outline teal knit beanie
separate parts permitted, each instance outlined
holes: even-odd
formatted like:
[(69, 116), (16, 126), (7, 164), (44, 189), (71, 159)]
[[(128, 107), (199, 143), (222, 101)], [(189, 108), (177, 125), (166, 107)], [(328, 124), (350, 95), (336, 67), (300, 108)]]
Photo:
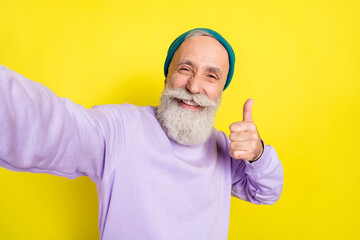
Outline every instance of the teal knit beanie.
[(227, 76), (227, 80), (226, 82), (223, 91), (227, 88), (231, 81), (234, 71), (235, 55), (233, 50), (229, 43), (223, 38), (220, 34), (213, 30), (205, 28), (195, 28), (184, 33), (175, 39), (170, 46), (168, 50), (168, 53), (165, 61), (164, 70), (165, 77), (167, 76), (170, 63), (175, 52), (181, 44), (185, 39), (189, 33), (195, 30), (199, 30), (207, 32), (220, 42), (225, 48), (227, 50), (229, 59), (229, 71)]

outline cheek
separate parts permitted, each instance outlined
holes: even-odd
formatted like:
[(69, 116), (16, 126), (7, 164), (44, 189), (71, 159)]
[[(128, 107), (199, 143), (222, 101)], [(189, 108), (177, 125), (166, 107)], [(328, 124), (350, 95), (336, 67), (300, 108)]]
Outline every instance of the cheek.
[(189, 81), (189, 77), (184, 75), (174, 73), (170, 78), (168, 83), (171, 88), (177, 88), (184, 87), (186, 86), (188, 81)]
[(215, 85), (216, 84), (207, 86), (205, 90), (206, 94), (209, 98), (213, 100), (217, 100), (221, 95), (222, 91), (222, 88), (221, 90), (219, 85), (215, 86)]
[(211, 95), (209, 96), (212, 100), (216, 101), (221, 95), (221, 93), (217, 91), (213, 91), (215, 92), (211, 93)]

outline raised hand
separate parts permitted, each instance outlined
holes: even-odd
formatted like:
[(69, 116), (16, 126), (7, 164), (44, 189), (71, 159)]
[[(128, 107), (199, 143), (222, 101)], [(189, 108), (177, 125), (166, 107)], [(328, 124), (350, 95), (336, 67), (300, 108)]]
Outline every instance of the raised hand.
[(231, 142), (230, 145), (230, 154), (232, 158), (237, 159), (241, 159), (245, 161), (255, 161), (261, 157), (264, 148), (257, 129), (253, 121), (252, 117), (252, 113), (253, 99), (249, 98), (245, 103), (243, 109), (243, 121), (235, 122), (230, 125), (230, 133), (229, 138)]

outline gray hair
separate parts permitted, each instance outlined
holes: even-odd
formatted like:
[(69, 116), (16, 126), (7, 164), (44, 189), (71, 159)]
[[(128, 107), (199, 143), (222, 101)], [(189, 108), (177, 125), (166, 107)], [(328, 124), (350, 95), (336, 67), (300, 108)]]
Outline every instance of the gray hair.
[(216, 39), (213, 35), (208, 32), (204, 30), (200, 30), (196, 29), (197, 30), (193, 30), (190, 32), (189, 33), (185, 38), (184, 41), (189, 39), (201, 36), (206, 36), (211, 37), (215, 39)]

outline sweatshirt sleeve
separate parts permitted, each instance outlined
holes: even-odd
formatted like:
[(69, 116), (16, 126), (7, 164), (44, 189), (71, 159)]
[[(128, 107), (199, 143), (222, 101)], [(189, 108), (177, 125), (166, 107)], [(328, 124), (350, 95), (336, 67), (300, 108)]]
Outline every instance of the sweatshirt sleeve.
[(3, 66), (0, 66), (0, 166), (15, 171), (22, 171), (38, 173), (45, 173), (72, 178), (80, 176), (88, 176), (94, 181), (100, 179), (102, 174), (105, 143), (100, 130), (99, 121), (101, 113), (96, 108), (88, 109), (76, 104), (65, 98), (60, 98), (42, 84), (31, 81), (19, 74)]
[(232, 164), (232, 196), (257, 204), (274, 204), (280, 197), (283, 185), (283, 168), (275, 150), (272, 146), (264, 144), (264, 151), (261, 157), (255, 162), (251, 163), (241, 160), (231, 158)]

